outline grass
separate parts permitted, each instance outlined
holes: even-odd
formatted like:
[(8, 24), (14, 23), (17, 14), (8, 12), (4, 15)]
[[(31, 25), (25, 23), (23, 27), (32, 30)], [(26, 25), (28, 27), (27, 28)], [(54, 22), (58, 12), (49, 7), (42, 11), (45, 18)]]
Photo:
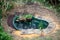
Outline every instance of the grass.
[[(0, 11), (0, 40), (12, 40), (12, 38), (9, 34), (5, 32), (3, 26), (1, 24), (2, 14), (4, 11), (3, 12), (4, 8), (3, 10), (2, 7), (4, 4), (4, 2), (0, 2), (0, 8), (1, 6)], [(6, 5), (5, 4), (5, 6), (6, 6)], [(8, 7), (8, 9), (9, 9), (9, 8)]]
[(1, 18), (0, 21), (0, 40), (12, 40), (12, 38), (9, 34), (5, 32), (2, 25), (1, 24)]
[(2, 32), (1, 30), (0, 35), (0, 40), (12, 40), (12, 37), (5, 32)]
[(30, 14), (26, 15), (24, 15), (24, 18), (32, 18), (32, 15)]
[[(2, 25), (1, 24), (0, 22), (0, 40), (12, 40), (13, 39), (12, 36), (11, 36), (7, 33), (5, 32)], [(1, 22), (1, 18), (0, 20)]]

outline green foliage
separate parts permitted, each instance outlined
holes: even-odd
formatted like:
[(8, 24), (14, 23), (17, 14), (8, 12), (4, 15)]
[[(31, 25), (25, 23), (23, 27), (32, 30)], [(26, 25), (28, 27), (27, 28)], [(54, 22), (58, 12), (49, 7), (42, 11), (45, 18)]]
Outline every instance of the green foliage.
[[(1, 22), (2, 14), (2, 9), (0, 9), (0, 24), (1, 26)], [(0, 29), (1, 29), (1, 28), (0, 27)]]
[(0, 32), (3, 32), (3, 28), (0, 24)]
[[(2, 12), (5, 12), (1, 10), (6, 10), (7, 9), (7, 10), (10, 10), (13, 7), (9, 4), (6, 6), (6, 4), (5, 4), (6, 2), (4, 2), (4, 1), (0, 2), (0, 40), (12, 40), (12, 37), (5, 32), (4, 32), (3, 27), (1, 26)], [(3, 8), (4, 7), (4, 9)], [(8, 7), (7, 7), (8, 6)]]
[[(4, 15), (4, 16), (7, 16), (7, 13), (5, 13), (13, 8), (13, 3), (11, 1), (3, 0), (0, 1), (0, 18), (2, 18), (2, 16)], [(2, 15), (2, 14), (4, 14)]]
[(36, 0), (15, 0), (16, 3), (21, 4), (30, 4), (34, 2)]
[(0, 40), (12, 40), (13, 38), (5, 32), (4, 31), (2, 26), (0, 24)]
[(2, 17), (2, 9), (0, 9), (0, 20)]
[(0, 40), (12, 40), (13, 38), (5, 32), (4, 31), (2, 26), (0, 24)]
[(39, 29), (43, 29), (44, 27), (44, 25), (42, 21), (39, 23)]
[(0, 40), (12, 40), (12, 37), (5, 32), (4, 31), (2, 26), (1, 25), (0, 23)]
[(25, 14), (27, 15), (22, 15), (21, 17), (21, 14), (18, 18), (17, 16), (18, 20), (20, 18), (26, 18), (24, 19), (28, 18), (32, 18), (34, 16), (30, 14)]
[(0, 6), (1, 4), (0, 8), (5, 8), (3, 9), (1, 10), (9, 10), (13, 8), (13, 4), (11, 2), (7, 1), (4, 2), (3, 0), (1, 3), (0, 1)]
[(27, 3), (32, 3), (32, 0), (27, 0)]
[(24, 18), (32, 18), (32, 15), (30, 14), (26, 15), (24, 15)]
[(12, 40), (11, 35), (10, 37), (7, 33), (3, 32), (0, 32), (0, 40)]
[(35, 0), (41, 3), (43, 3), (47, 0)]
[(10, 4), (8, 1), (6, 4), (6, 9), (7, 11), (12, 9), (13, 8), (13, 4)]
[(0, 2), (1, 7), (4, 3), (5, 2)]

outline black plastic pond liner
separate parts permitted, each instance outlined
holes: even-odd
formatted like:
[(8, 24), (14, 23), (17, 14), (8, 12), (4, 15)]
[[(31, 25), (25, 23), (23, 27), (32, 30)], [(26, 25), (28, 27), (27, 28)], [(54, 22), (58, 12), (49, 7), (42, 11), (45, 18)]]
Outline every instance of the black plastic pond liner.
[[(17, 17), (15, 16), (13, 20), (13, 24), (15, 28), (19, 30), (22, 29), (32, 29), (30, 28), (37, 29), (41, 29), (39, 28), (43, 29), (47, 28), (49, 24), (47, 21), (43, 20), (33, 17), (31, 22), (16, 22)], [(40, 25), (40, 26), (39, 27), (39, 25)]]

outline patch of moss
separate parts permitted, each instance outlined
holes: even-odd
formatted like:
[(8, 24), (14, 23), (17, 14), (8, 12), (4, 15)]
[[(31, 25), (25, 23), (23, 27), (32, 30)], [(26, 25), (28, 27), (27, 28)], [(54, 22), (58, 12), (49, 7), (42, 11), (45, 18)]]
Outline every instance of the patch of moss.
[(34, 17), (30, 14), (22, 16), (25, 18), (30, 18)]

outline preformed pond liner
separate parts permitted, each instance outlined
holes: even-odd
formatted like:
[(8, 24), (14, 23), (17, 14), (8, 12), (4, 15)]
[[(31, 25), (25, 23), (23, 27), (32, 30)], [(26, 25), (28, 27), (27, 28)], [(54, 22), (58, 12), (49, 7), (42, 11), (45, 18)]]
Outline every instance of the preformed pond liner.
[(33, 17), (32, 18), (31, 22), (16, 22), (16, 21), (19, 16), (15, 16), (13, 19), (13, 24), (15, 29), (19, 30), (24, 29), (44, 29), (48, 27), (49, 23), (47, 21), (43, 20)]

